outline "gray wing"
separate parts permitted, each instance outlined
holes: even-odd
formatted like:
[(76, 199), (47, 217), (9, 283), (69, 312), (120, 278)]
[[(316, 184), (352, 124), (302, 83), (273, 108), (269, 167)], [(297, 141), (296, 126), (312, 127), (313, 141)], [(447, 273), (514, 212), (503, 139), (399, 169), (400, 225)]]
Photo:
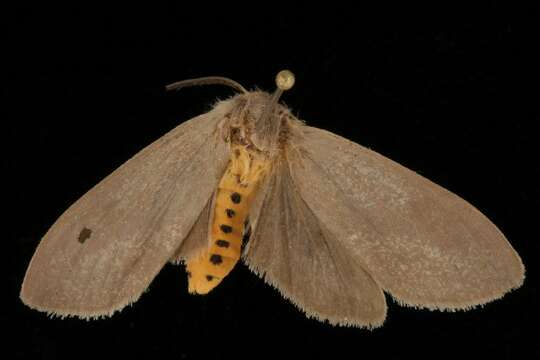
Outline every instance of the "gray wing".
[(244, 262), (255, 272), (276, 288), (309, 316), (322, 320), (327, 320), (332, 324), (372, 327), (381, 325), (385, 318), (386, 308), (383, 292), (366, 271), (356, 262), (356, 258), (349, 256), (348, 250), (338, 242), (336, 238), (309, 207), (300, 195), (292, 179), (287, 160), (282, 159), (274, 167), (261, 194), (263, 199), (251, 214), (255, 216), (252, 234), (243, 255)]
[(57, 221), (46, 234), (39, 245), (31, 261), (22, 286), (21, 299), (32, 308), (63, 316), (72, 315), (87, 318), (110, 314), (137, 300), (166, 262), (173, 257), (181, 258), (183, 254), (178, 251), (203, 210), (209, 203), (228, 159), (228, 147), (218, 136), (217, 125), (223, 114), (223, 110), (214, 110), (182, 124), (143, 150), (112, 173), (71, 206)]
[(464, 309), (493, 300), (522, 284), (524, 277), (524, 268), (520, 258), (499, 230), (482, 214), (466, 201), (410, 170), (372, 151), (329, 132), (305, 126), (298, 146), (301, 150), (302, 166), (294, 168), (293, 178), (300, 194), (315, 216), (348, 252), (350, 257), (359, 260), (362, 266), (382, 288), (403, 304), (434, 309)]

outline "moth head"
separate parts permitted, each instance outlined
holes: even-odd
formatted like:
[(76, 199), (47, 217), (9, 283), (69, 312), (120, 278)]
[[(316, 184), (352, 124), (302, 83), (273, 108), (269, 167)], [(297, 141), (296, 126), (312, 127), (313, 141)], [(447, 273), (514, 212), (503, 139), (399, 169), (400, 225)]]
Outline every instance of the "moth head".
[(219, 84), (228, 86), (241, 93), (228, 100), (218, 103), (214, 111), (225, 114), (221, 127), (226, 139), (248, 143), (259, 150), (273, 154), (278, 153), (291, 123), (296, 120), (285, 106), (278, 103), (282, 93), (294, 87), (295, 77), (290, 70), (282, 70), (275, 76), (276, 89), (273, 94), (261, 91), (248, 91), (239, 83), (229, 78), (214, 76), (185, 80), (167, 86), (167, 90), (178, 90), (185, 87), (198, 85)]
[(288, 70), (282, 70), (275, 77), (276, 89), (273, 94), (259, 91), (250, 93), (243, 95), (246, 99), (243, 111), (249, 119), (245, 124), (249, 132), (249, 142), (260, 151), (266, 152), (272, 155), (277, 155), (282, 147), (286, 134), (289, 130), (289, 126), (290, 120), (294, 118), (286, 107), (280, 104), (279, 100), (284, 91), (291, 89), (295, 83), (295, 78), (292, 72)]

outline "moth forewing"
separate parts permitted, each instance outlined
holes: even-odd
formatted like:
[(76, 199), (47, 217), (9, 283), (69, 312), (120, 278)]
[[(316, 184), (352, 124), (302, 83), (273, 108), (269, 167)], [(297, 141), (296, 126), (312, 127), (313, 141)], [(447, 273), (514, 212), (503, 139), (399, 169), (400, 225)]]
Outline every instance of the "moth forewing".
[[(304, 147), (307, 161), (313, 163), (312, 167), (298, 168), (297, 177), (304, 179), (332, 179), (324, 184), (324, 192), (315, 186), (299, 187), (300, 192), (319, 219), (332, 229), (341, 243), (348, 248), (352, 256), (357, 257), (381, 287), (403, 304), (438, 309), (464, 309), (493, 300), (522, 284), (524, 276), (524, 267), (518, 255), (498, 229), (480, 212), (464, 200), (408, 169), (374, 152), (331, 133), (314, 128), (304, 127)], [(342, 203), (352, 210), (345, 210), (336, 217), (338, 203)], [(327, 206), (333, 202), (337, 206)]]
[[(228, 149), (225, 143), (216, 140), (215, 133), (216, 125), (224, 115), (222, 107), (214, 111), (185, 122), (140, 152), (97, 185), (76, 202), (60, 217), (43, 238), (30, 263), (21, 290), (21, 299), (30, 307), (56, 315), (89, 318), (109, 315), (130, 303), (136, 301), (165, 263), (172, 258), (186, 237), (213, 193), (228, 157)], [(91, 231), (85, 242), (80, 242), (81, 233)]]

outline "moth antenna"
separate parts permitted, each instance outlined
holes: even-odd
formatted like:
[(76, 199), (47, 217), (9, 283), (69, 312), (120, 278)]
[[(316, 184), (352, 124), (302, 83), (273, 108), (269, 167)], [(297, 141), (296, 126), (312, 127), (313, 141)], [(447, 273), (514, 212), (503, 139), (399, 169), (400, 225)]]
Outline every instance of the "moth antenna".
[(182, 88), (194, 86), (211, 85), (225, 85), (245, 94), (249, 92), (242, 86), (242, 85), (235, 81), (231, 79), (225, 77), (214, 76), (204, 77), (185, 80), (173, 83), (166, 86), (166, 90), (169, 91), (174, 90), (178, 91)]

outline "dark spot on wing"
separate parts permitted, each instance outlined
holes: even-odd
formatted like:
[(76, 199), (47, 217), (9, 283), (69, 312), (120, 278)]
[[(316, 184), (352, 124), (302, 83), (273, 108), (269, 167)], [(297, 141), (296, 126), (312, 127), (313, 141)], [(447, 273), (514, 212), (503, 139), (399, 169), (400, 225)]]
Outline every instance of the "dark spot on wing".
[(219, 247), (228, 248), (229, 246), (229, 242), (225, 240), (218, 240), (217, 239), (216, 244)]
[(231, 226), (222, 224), (221, 226), (220, 224), (220, 229), (225, 233), (231, 233), (233, 229), (232, 228)]
[(231, 209), (226, 209), (226, 213), (229, 218), (231, 218), (235, 216), (235, 211)]
[(78, 242), (82, 244), (91, 236), (92, 232), (92, 230), (85, 227), (83, 227), (78, 237)]
[(206, 275), (206, 279), (209, 281), (212, 281), (214, 277), (211, 275)]
[(192, 275), (191, 272), (187, 271), (187, 274), (188, 278), (191, 278)]
[(231, 199), (233, 203), (237, 204), (241, 202), (241, 195), (239, 193), (235, 192), (231, 195)]
[(210, 262), (215, 265), (218, 265), (222, 263), (223, 261), (222, 256), (218, 254), (212, 254), (210, 258)]

